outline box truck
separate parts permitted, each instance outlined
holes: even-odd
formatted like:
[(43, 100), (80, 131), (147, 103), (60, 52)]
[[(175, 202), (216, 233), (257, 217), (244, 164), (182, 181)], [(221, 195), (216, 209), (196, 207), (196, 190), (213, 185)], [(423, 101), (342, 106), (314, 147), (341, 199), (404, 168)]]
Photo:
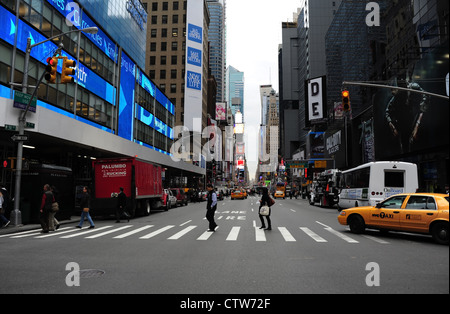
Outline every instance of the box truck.
[(91, 208), (94, 215), (100, 214), (109, 215), (115, 214), (118, 200), (117, 195), (122, 187), (127, 197), (127, 208), (131, 216), (140, 215), (149, 215), (152, 209), (159, 209), (162, 205), (161, 198), (163, 195), (162, 172), (162, 167), (151, 163), (139, 160), (135, 158), (115, 158), (113, 159), (98, 159), (93, 161), (94, 175), (94, 185), (91, 197)]

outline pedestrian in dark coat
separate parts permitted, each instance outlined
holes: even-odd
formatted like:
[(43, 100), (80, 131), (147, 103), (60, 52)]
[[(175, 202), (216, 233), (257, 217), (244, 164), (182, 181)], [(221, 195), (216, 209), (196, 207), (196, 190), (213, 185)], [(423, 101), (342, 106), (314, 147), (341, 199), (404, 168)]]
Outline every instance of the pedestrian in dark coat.
[(124, 188), (122, 187), (120, 187), (120, 191), (118, 195), (118, 204), (116, 210), (116, 223), (119, 223), (122, 216), (124, 216), (128, 221), (129, 223), (130, 217), (130, 216), (127, 211), (127, 197), (125, 193), (124, 192)]
[[(268, 226), (266, 230), (272, 230), (271, 225), (271, 218), (270, 220), (271, 211), (272, 201), (269, 195), (268, 190), (267, 188), (264, 188), (262, 192), (262, 197), (260, 201), (260, 205), (259, 210), (261, 210), (261, 207), (264, 206), (269, 206), (269, 215), (265, 216), (267, 220)], [(261, 229), (262, 229), (266, 228), (264, 220), (262, 215), (260, 214), (259, 213), (259, 217), (261, 221), (262, 225), (260, 228)]]
[(95, 225), (89, 213), (90, 209), (90, 196), (88, 192), (88, 188), (85, 186), (83, 189), (83, 194), (82, 192), (80, 206), (82, 210), (81, 214), (81, 218), (78, 226), (76, 227), (81, 229), (83, 225), (85, 217), (86, 218), (87, 218), (90, 224), (90, 229), (95, 228)]
[(217, 195), (214, 190), (212, 184), (208, 184), (207, 187), (208, 192), (207, 205), (207, 212), (206, 217), (209, 223), (209, 230), (207, 231), (214, 232), (217, 227), (217, 225), (214, 220), (215, 212), (217, 208)]
[(43, 188), (44, 193), (43, 193), (41, 202), (40, 211), (40, 217), (39, 217), (42, 229), (42, 233), (48, 233), (49, 231), (49, 223), (50, 213), (52, 209), (52, 205), (55, 200), (49, 184), (45, 184)]

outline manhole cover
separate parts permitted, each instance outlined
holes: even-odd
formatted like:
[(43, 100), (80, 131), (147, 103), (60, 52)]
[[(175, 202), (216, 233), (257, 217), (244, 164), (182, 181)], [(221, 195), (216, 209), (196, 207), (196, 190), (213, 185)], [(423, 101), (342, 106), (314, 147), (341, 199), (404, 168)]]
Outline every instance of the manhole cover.
[(103, 276), (105, 273), (105, 271), (96, 269), (89, 269), (85, 270), (80, 270), (80, 278), (95, 278)]

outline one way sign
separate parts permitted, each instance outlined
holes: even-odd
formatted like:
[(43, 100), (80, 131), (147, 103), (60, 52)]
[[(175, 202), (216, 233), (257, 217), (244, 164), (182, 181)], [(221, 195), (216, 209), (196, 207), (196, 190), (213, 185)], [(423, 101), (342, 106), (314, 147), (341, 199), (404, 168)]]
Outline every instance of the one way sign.
[(15, 142), (24, 142), (29, 140), (29, 139), (28, 135), (22, 135), (16, 134), (11, 137), (11, 139)]

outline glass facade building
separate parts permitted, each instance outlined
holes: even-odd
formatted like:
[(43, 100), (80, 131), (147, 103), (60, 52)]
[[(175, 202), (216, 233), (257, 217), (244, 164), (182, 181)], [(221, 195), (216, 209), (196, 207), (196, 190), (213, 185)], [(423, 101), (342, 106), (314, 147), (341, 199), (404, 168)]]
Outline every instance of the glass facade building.
[[(31, 50), (28, 73), (28, 94), (32, 93), (39, 79), (45, 71), (47, 57), (52, 57), (61, 42), (64, 46), (60, 55), (72, 60), (79, 60), (74, 83), (60, 84), (62, 61), (59, 61), (56, 83), (50, 84), (44, 81), (38, 88), (36, 113), (29, 112), (26, 119), (33, 127), (26, 131), (33, 134), (29, 143), (34, 148), (25, 151), (24, 158), (69, 167), (78, 171), (75, 176), (84, 180), (89, 178), (89, 160), (83, 161), (78, 159), (126, 156), (134, 156), (172, 168), (202, 173), (197, 167), (174, 162), (170, 157), (170, 149), (174, 141), (175, 107), (168, 98), (145, 73), (146, 12), (140, 0), (121, 1), (117, 0), (106, 1), (38, 0), (2, 0), (0, 4), (0, 109), (0, 157), (4, 160), (16, 156), (15, 144), (10, 139), (17, 125), (19, 110), (13, 107), (14, 92), (22, 89), (27, 39), (31, 37), (31, 44), (40, 43)], [(1, 170), (0, 183), (12, 183), (11, 174)], [(87, 27), (98, 27), (97, 35), (75, 31)], [(60, 146), (55, 154), (55, 148), (49, 149), (52, 143)], [(59, 35), (56, 39), (41, 43), (48, 38)]]

